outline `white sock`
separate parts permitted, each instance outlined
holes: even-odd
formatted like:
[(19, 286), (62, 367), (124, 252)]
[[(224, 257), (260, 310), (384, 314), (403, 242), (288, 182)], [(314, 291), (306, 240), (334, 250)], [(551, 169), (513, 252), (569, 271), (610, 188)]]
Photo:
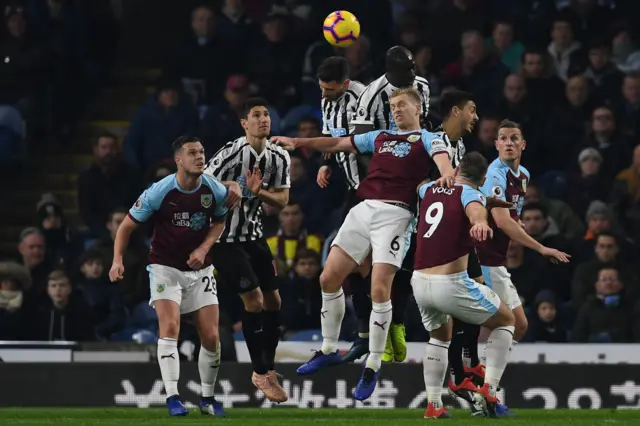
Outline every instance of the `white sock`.
[(219, 370), (221, 354), (219, 342), (216, 351), (217, 352), (212, 352), (201, 346), (199, 354), (198, 367), (201, 380), (202, 394), (202, 398), (213, 397), (214, 393), (214, 388)]
[(431, 338), (427, 345), (423, 362), (423, 373), (427, 394), (428, 402), (433, 404), (436, 409), (443, 407), (441, 396), (448, 363), (448, 353), (450, 341), (446, 342)]
[(488, 337), (486, 345), (486, 356), (487, 354), (485, 373), (485, 381), (489, 386), (489, 391), (490, 395), (495, 396), (500, 380), (507, 365), (510, 355), (512, 346), (513, 336), (515, 326), (506, 326), (504, 327), (499, 327), (493, 330)]
[(178, 383), (180, 372), (179, 354), (177, 348), (177, 340), (172, 338), (159, 338), (157, 344), (157, 356), (160, 368), (162, 379), (163, 380), (167, 397), (179, 394), (178, 389)]
[(365, 366), (377, 372), (380, 368), (388, 334), (392, 318), (392, 304), (390, 300), (383, 303), (372, 303), (372, 312), (370, 316), (369, 339), (369, 347), (370, 353)]
[(336, 351), (341, 328), (341, 324), (345, 313), (345, 299), (343, 290), (341, 287), (336, 293), (328, 293), (322, 292), (322, 298), (323, 302), (321, 310), (321, 327), (323, 339), (321, 350), (324, 354), (329, 354)]

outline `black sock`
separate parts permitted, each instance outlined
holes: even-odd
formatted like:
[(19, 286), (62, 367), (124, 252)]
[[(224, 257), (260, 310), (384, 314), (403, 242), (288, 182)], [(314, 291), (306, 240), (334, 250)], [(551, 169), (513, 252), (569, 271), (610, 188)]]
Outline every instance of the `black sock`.
[(464, 341), (463, 345), (465, 356), (469, 358), (471, 367), (475, 367), (479, 364), (478, 345), (478, 339), (480, 331), (480, 326), (478, 325), (466, 323), (462, 323), (462, 327), (464, 330)]
[(357, 329), (359, 334), (367, 334), (369, 331), (369, 321), (372, 308), (371, 300), (369, 296), (370, 284), (370, 277), (363, 278), (360, 274), (351, 274), (349, 277), (350, 288), (352, 296), (352, 301), (357, 319)]
[(258, 374), (266, 374), (268, 370), (264, 362), (263, 356), (264, 348), (264, 336), (262, 312), (255, 313), (245, 311), (242, 325), (243, 329), (243, 332), (253, 367), (254, 372)]
[(400, 324), (404, 323), (404, 318), (407, 308), (408, 301), (412, 291), (411, 284), (411, 279), (412, 273), (405, 270), (398, 270), (395, 276), (392, 287), (391, 298), (393, 310), (392, 318), (392, 322), (396, 324)]
[(280, 311), (271, 312), (269, 311), (263, 311), (264, 347), (264, 359), (267, 370), (275, 370), (275, 359), (276, 351), (280, 338)]

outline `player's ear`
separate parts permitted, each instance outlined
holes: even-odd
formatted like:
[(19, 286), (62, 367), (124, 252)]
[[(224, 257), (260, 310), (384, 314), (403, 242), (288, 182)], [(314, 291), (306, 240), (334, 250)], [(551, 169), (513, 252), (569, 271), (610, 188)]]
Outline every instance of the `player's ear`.
[(522, 143), (522, 150), (523, 152), (526, 148), (526, 144), (527, 146), (526, 140), (523, 140)]
[(245, 118), (241, 118), (240, 122), (242, 127), (243, 127), (244, 130), (247, 130), (248, 126), (247, 125), (247, 119)]

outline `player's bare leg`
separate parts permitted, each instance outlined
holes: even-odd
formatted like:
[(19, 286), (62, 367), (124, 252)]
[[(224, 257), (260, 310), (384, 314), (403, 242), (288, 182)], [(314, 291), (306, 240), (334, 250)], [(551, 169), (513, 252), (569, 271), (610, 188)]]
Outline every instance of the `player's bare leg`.
[(280, 339), (280, 320), (281, 300), (280, 295), (278, 290), (267, 290), (263, 292), (263, 340), (265, 362), (268, 372), (267, 374), (273, 385), (278, 391), (280, 399), (278, 402), (285, 402), (288, 398), (286, 392), (282, 387), (280, 382), (282, 377), (275, 370), (275, 360), (277, 347)]
[(342, 358), (342, 362), (348, 363), (356, 360), (369, 353), (369, 321), (372, 307), (369, 294), (371, 286), (370, 280), (371, 266), (370, 256), (349, 277), (352, 301), (357, 318), (357, 336), (348, 352)]
[(508, 363), (512, 347), (513, 336), (515, 328), (515, 318), (513, 313), (507, 308), (505, 304), (501, 301), (498, 312), (481, 325), (492, 330), (487, 341), (486, 348), (486, 359), (485, 378), (484, 385), (480, 388), (475, 396), (477, 402), (481, 404), (487, 416), (496, 417), (496, 409), (498, 402), (496, 395), (500, 380)]
[(382, 356), (384, 352), (392, 317), (391, 290), (394, 277), (398, 269), (395, 265), (384, 263), (374, 263), (372, 269), (372, 286), (371, 291), (372, 307), (372, 311), (370, 319), (370, 339), (369, 344), (370, 354), (366, 362), (362, 376), (356, 387), (354, 394), (355, 399), (360, 400), (364, 400), (370, 397), (375, 388), (382, 361)]
[(226, 415), (221, 404), (214, 399), (214, 388), (219, 370), (221, 358), (221, 349), (219, 337), (219, 305), (207, 305), (195, 312), (193, 316), (201, 343), (198, 360), (198, 368), (201, 380), (201, 396), (200, 409), (203, 414), (222, 416)]
[(311, 374), (326, 366), (340, 363), (341, 359), (337, 346), (342, 322), (345, 312), (345, 297), (341, 285), (350, 273), (359, 266), (345, 251), (338, 246), (333, 246), (329, 254), (323, 271), (320, 277), (323, 303), (321, 310), (321, 324), (323, 340), (321, 350), (315, 353), (311, 359), (297, 369), (297, 373), (302, 375)]
[(245, 309), (243, 321), (243, 332), (253, 367), (252, 383), (265, 394), (266, 398), (273, 402), (279, 402), (286, 397), (282, 388), (273, 384), (269, 376), (264, 356), (265, 338), (263, 319), (262, 313), (264, 301), (263, 294), (259, 287), (240, 295)]
[(427, 344), (423, 361), (423, 373), (427, 395), (428, 402), (424, 417), (427, 418), (450, 418), (451, 416), (445, 409), (441, 398), (442, 392), (442, 384), (446, 375), (448, 360), (447, 356), (452, 337), (453, 322), (449, 317), (449, 320), (438, 328), (430, 331), (430, 339)]
[(179, 398), (178, 383), (180, 371), (179, 356), (177, 345), (180, 327), (180, 309), (179, 304), (171, 300), (155, 300), (154, 305), (159, 323), (159, 338), (157, 344), (157, 356), (162, 378), (167, 396), (167, 403), (169, 407), (170, 414), (173, 416), (187, 415), (188, 411), (183, 405)]

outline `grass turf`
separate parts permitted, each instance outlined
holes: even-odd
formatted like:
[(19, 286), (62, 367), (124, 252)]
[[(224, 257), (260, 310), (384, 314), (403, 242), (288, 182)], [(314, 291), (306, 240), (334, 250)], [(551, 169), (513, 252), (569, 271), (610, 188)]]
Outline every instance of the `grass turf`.
[[(201, 415), (196, 409), (191, 409), (188, 417), (170, 418), (165, 409), (153, 408), (148, 409), (128, 408), (61, 409), (51, 408), (8, 408), (0, 410), (0, 425), (58, 425), (71, 426), (110, 425), (117, 426), (132, 425), (136, 426), (151, 425), (202, 425), (220, 422), (226, 426), (238, 425), (249, 426), (301, 426), (307, 424), (323, 424), (375, 426), (418, 425), (432, 420), (423, 419), (423, 410), (394, 409), (376, 410), (352, 409), (299, 409), (283, 408), (261, 409), (229, 409), (227, 418), (214, 418)], [(640, 425), (640, 411), (630, 410), (621, 411), (607, 410), (515, 410), (516, 417), (496, 419), (483, 419), (471, 417), (469, 413), (463, 410), (452, 410), (453, 419), (446, 420), (444, 424), (459, 425), (484, 425), (488, 426), (496, 424), (523, 425), (564, 425), (568, 426), (597, 425)]]

